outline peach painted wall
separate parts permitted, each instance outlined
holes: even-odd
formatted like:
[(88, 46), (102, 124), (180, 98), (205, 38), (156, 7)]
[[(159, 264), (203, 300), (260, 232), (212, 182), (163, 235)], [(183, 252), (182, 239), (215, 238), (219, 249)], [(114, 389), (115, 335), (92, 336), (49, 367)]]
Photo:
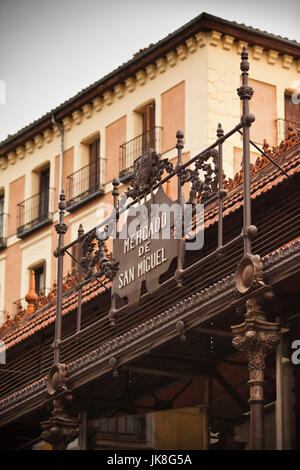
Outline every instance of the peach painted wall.
[(277, 141), (277, 136), (275, 119), (277, 118), (276, 103), (276, 86), (249, 78), (249, 85), (255, 90), (250, 102), (250, 110), (255, 116), (255, 121), (251, 127), (250, 132), (250, 138), (255, 142), (262, 144), (265, 138), (270, 145), (276, 145)]
[(17, 203), (24, 201), (25, 187), (25, 176), (23, 176), (12, 182), (9, 186), (9, 199), (8, 222), (8, 236), (12, 235), (16, 233), (17, 225)]
[(122, 144), (126, 142), (126, 116), (122, 117), (105, 128), (105, 158), (106, 162), (105, 169), (105, 183), (112, 181), (114, 177), (118, 177), (119, 173), (119, 149)]
[[(71, 175), (73, 172), (74, 149), (73, 147), (72, 147), (64, 152), (63, 157), (63, 169), (62, 188), (66, 193), (67, 180), (67, 176)], [(54, 209), (57, 210), (58, 204), (58, 198), (59, 176), (59, 156), (55, 156), (55, 172), (54, 185), (55, 189), (54, 193)], [(66, 196), (67, 198), (67, 193)]]
[(165, 152), (172, 148), (174, 148), (176, 144), (176, 133), (178, 129), (185, 131), (185, 83), (184, 81), (161, 94), (161, 118), (162, 132), (161, 153)]
[(6, 262), (5, 295), (5, 300), (4, 302), (6, 310), (11, 314), (12, 312), (12, 303), (17, 300), (21, 297), (21, 274), (22, 269), (21, 264), (21, 256), (20, 245), (21, 244), (17, 243), (7, 248), (6, 249), (6, 256), (7, 254)]

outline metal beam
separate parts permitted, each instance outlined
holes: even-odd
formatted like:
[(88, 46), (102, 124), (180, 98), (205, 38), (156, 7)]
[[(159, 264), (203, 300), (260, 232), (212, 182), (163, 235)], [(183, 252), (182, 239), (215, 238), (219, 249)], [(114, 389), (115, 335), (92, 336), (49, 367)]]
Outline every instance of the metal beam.
[(219, 371), (215, 371), (215, 377), (218, 381), (225, 389), (244, 412), (249, 410), (249, 406), (248, 404), (240, 395), (222, 375)]
[(233, 338), (234, 336), (234, 334), (232, 332), (224, 330), (221, 330), (213, 328), (201, 327), (197, 327), (195, 330), (200, 333), (203, 334), (214, 336), (224, 337)]
[(173, 378), (190, 380), (191, 379), (196, 380), (200, 380), (206, 377), (213, 375), (213, 372), (209, 372), (207, 369), (205, 372), (201, 373), (193, 371), (192, 373), (176, 371), (162, 369), (133, 366), (127, 365), (129, 366), (123, 366), (122, 369), (123, 370), (134, 372), (141, 374), (158, 376), (169, 377)]

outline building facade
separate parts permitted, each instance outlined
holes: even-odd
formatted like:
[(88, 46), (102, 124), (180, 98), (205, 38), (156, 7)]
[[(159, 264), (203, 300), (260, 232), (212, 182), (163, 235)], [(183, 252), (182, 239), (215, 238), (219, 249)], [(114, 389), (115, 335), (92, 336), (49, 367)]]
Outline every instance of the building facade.
[[(7, 348), (7, 362), (11, 368), (25, 374), (26, 367), (18, 358), (20, 353), (30, 361), (32, 351), (40, 355), (40, 366), (35, 365), (26, 380), (13, 380), (8, 372), (2, 371), (2, 410), (3, 433), (19, 420), (25, 430), (28, 415), (35, 414), (36, 426), (28, 431), (29, 438), (16, 442), (8, 437), (8, 445), (31, 446), (30, 442), (38, 442), (37, 430), (45, 412), (46, 389), (37, 390), (39, 397), (26, 408), (21, 406), (28, 389), (42, 383), (50, 370), (57, 292), (57, 258), (52, 254), (57, 247), (56, 223), (60, 223), (58, 205), (60, 189), (65, 191), (66, 212), (63, 221), (69, 226), (63, 241), (73, 256), (65, 256), (63, 268), (64, 294), (71, 290), (63, 307), (68, 332), (72, 331), (73, 313), (77, 307), (74, 288), (77, 269), (78, 247), (75, 243), (80, 223), (86, 233), (109, 216), (116, 188), (115, 178), (119, 178), (118, 192), (122, 194), (128, 188), (135, 161), (150, 149), (154, 149), (161, 159), (167, 159), (175, 168), (178, 156), (178, 130), (183, 130), (182, 164), (186, 163), (216, 141), (219, 122), (226, 133), (237, 125), (243, 112), (240, 96), (235, 92), (243, 83), (239, 72), (243, 47), (247, 47), (250, 64), (249, 86), (254, 90), (249, 109), (255, 116), (250, 135), (252, 142), (250, 157), (252, 177), (260, 201), (259, 180), (274, 196), (266, 196), (266, 202), (257, 202), (257, 215), (268, 209), (268, 198), (277, 206), (280, 190), (277, 184), (269, 188), (272, 170), (261, 157), (260, 149), (291, 172), (299, 140), (297, 136), (300, 120), (296, 81), (300, 75), (300, 47), (298, 43), (208, 15), (203, 14), (158, 43), (138, 52), (130, 61), (0, 144), (0, 287), (1, 337)], [(219, 411), (218, 399), (226, 389), (233, 401), (232, 408), (240, 407), (218, 421), (219, 433), (226, 420), (234, 422), (235, 430), (242, 437), (248, 422), (241, 420), (240, 408), (247, 415), (248, 405), (234, 390), (238, 378), (243, 385), (245, 365), (227, 343), (232, 337), (232, 331), (224, 331), (223, 315), (230, 310), (227, 305), (219, 320), (211, 319), (206, 326), (203, 343), (209, 352), (203, 371), (198, 373), (199, 385), (192, 369), (188, 383), (174, 384), (171, 379), (185, 381), (189, 376), (182, 371), (171, 375), (166, 383), (136, 384), (135, 374), (143, 373), (141, 364), (123, 365), (127, 388), (138, 390), (128, 409), (136, 403), (135, 414), (152, 406), (148, 390), (160, 390), (162, 398), (156, 398), (156, 412), (165, 412), (171, 408), (186, 410), (190, 421), (206, 430), (196, 436), (195, 448), (207, 448), (214, 443), (208, 432), (208, 409), (211, 405), (211, 377), (206, 370), (219, 354), (230, 354), (215, 375), (214, 400)], [(94, 393), (98, 391), (97, 377), (94, 373), (76, 386), (79, 390), (77, 413), (81, 416), (81, 429), (94, 429), (88, 445), (97, 448), (140, 445), (136, 430), (141, 429), (139, 418), (132, 418), (131, 432), (120, 432), (124, 439), (116, 438), (117, 430), (129, 426), (118, 406), (115, 417), (108, 415), (113, 402), (89, 414), (86, 404), (87, 384), (96, 382)], [(244, 140), (238, 131), (222, 143), (224, 179), (229, 214), (231, 190), (238, 201), (240, 185), (243, 181), (242, 160)], [(109, 284), (85, 289), (82, 300), (88, 313), (83, 321), (88, 325), (110, 311)], [(168, 444), (158, 444), (165, 433), (164, 416), (147, 414), (146, 422), (153, 423), (143, 427), (143, 446), (147, 448), (162, 448)], [(290, 225), (287, 235), (268, 245), (271, 235), (261, 240), (264, 256), (296, 239), (297, 226)], [(124, 333), (145, 320), (133, 309), (133, 321), (122, 319), (120, 332), (113, 328), (101, 342)], [(87, 351), (84, 336), (82, 350), (78, 346), (75, 353), (62, 349), (63, 361), (71, 364)], [(286, 446), (296, 446), (296, 412), (292, 412), (293, 424), (285, 424), (289, 441)], [(157, 315), (172, 304), (172, 298), (162, 305), (151, 299), (145, 303), (152, 318), (151, 302), (155, 305), (152, 313)], [(177, 198), (177, 178), (172, 178), (162, 186), (172, 200)], [(152, 369), (154, 380), (162, 369), (167, 377), (166, 350)], [(235, 233), (238, 222), (228, 216), (233, 224), (232, 228), (224, 222), (224, 236), (228, 239)], [(215, 277), (213, 265), (205, 268), (212, 283), (222, 280), (222, 269)], [(207, 228), (213, 237), (214, 209), (210, 209), (212, 216)], [(192, 274), (187, 283), (188, 290), (197, 289)], [(106, 242), (107, 253), (114, 251), (112, 240)], [(183, 194), (189, 199), (190, 184), (183, 187)], [(210, 329), (215, 328), (220, 344), (216, 342)], [(176, 428), (176, 417), (170, 414), (169, 420)], [(229, 369), (241, 361), (235, 374)], [(177, 395), (182, 397), (182, 403), (174, 405)], [(198, 254), (187, 259), (191, 266)], [(185, 355), (193, 357), (193, 346)], [(296, 298), (299, 293), (295, 287), (292, 295)], [(107, 385), (106, 403), (111, 390)], [(99, 423), (101, 416), (106, 418), (106, 423)], [(224, 274), (229, 275), (231, 271), (224, 267)], [(228, 322), (228, 328), (239, 321)], [(270, 446), (275, 445), (275, 432)], [(155, 348), (164, 347), (159, 341)], [(223, 352), (222, 337), (226, 344)]]

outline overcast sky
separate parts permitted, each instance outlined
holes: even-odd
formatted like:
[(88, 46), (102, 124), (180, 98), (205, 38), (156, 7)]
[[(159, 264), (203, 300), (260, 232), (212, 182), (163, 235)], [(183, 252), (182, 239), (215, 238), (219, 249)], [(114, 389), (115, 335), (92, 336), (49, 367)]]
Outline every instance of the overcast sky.
[(300, 0), (209, 0), (99, 0), (0, 0), (0, 80), (6, 84), (6, 104), (0, 104), (0, 141), (41, 116), (131, 58), (135, 52), (161, 39), (203, 12), (238, 22), (300, 41), (300, 30), (299, 26), (300, 8)]

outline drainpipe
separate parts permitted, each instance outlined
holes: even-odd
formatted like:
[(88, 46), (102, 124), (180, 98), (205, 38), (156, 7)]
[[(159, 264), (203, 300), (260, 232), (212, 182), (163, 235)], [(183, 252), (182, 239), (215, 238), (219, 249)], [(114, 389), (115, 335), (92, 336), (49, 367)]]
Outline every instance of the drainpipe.
[(61, 139), (60, 150), (59, 169), (59, 178), (58, 197), (58, 201), (62, 190), (62, 182), (63, 166), (63, 162), (64, 142), (64, 129), (63, 125), (55, 120), (54, 116), (53, 114), (51, 118), (53, 125), (54, 125), (60, 128), (61, 132)]

